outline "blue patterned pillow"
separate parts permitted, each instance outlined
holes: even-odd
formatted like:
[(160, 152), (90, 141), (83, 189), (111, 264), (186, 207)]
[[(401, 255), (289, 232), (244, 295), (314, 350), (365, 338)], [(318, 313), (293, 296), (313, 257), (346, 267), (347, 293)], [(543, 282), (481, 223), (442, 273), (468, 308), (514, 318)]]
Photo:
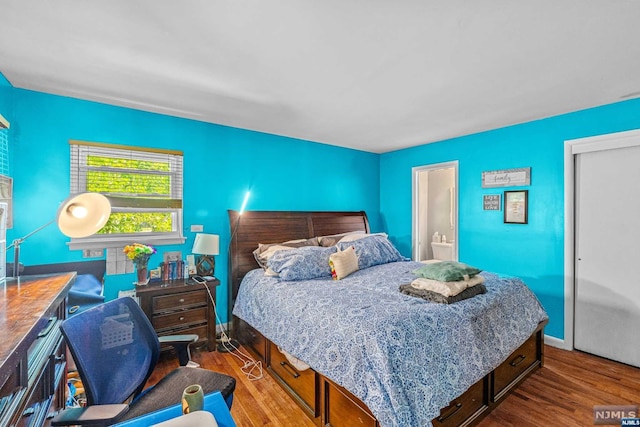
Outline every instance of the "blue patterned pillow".
[(381, 264), (400, 261), (407, 261), (408, 259), (402, 256), (392, 243), (383, 235), (371, 235), (364, 238), (347, 242), (339, 242), (337, 245), (340, 250), (346, 250), (348, 247), (353, 246), (358, 257), (358, 266), (360, 270)]
[(273, 255), (267, 262), (268, 267), (279, 275), (280, 278), (287, 281), (304, 280), (331, 276), (331, 270), (329, 264), (329, 256), (337, 251), (337, 247), (308, 246), (289, 250), (284, 250), (276, 251)]

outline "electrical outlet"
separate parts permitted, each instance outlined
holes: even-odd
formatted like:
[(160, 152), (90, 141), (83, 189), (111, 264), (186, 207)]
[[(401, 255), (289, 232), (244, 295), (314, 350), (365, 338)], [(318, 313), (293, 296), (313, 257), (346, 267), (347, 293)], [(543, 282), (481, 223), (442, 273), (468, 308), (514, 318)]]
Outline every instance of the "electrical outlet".
[(103, 257), (104, 255), (104, 249), (84, 249), (83, 252), (83, 258), (92, 258)]
[(192, 232), (203, 232), (203, 225), (191, 225), (190, 230)]
[(163, 252), (163, 261), (166, 263), (172, 262), (179, 261), (182, 259), (182, 253), (179, 251), (171, 251), (167, 252)]

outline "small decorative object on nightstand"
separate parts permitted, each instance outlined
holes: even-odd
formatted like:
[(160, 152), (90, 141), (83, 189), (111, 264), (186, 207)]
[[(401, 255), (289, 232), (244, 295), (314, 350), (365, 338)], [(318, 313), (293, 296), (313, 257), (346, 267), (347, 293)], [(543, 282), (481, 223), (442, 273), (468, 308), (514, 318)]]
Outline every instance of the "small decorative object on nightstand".
[(146, 285), (149, 281), (149, 274), (148, 263), (151, 256), (156, 253), (156, 249), (154, 247), (138, 243), (133, 243), (135, 244), (125, 246), (123, 251), (130, 260), (135, 264), (136, 270), (137, 285)]
[(197, 260), (196, 264), (198, 276), (214, 276), (215, 266), (215, 260), (214, 256), (219, 254), (219, 235), (197, 233), (195, 237), (192, 253), (200, 255)]

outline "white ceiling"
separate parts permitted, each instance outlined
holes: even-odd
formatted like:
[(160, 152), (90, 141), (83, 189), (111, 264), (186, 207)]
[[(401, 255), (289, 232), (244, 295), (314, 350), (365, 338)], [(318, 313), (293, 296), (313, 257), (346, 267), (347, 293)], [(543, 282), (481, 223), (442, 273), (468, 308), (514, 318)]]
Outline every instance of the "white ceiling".
[(0, 0), (0, 70), (13, 86), (23, 88), (380, 153), (628, 99), (640, 96), (640, 0), (386, 0), (275, 0), (108, 0)]

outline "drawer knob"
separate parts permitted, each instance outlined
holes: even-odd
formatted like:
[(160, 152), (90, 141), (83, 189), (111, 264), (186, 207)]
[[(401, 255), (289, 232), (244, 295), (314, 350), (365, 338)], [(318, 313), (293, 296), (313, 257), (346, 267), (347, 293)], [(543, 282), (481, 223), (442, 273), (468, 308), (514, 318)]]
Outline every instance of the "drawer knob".
[(185, 317), (184, 316), (180, 316), (179, 319), (181, 321), (185, 320)]
[(179, 301), (181, 303), (183, 303), (185, 301), (184, 298), (180, 298)]
[(515, 358), (510, 362), (510, 366), (515, 367), (519, 366), (522, 362), (523, 363), (526, 358), (526, 355), (522, 354), (521, 354)]

